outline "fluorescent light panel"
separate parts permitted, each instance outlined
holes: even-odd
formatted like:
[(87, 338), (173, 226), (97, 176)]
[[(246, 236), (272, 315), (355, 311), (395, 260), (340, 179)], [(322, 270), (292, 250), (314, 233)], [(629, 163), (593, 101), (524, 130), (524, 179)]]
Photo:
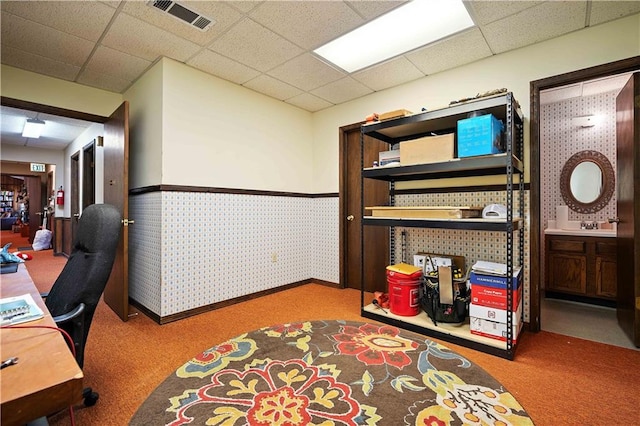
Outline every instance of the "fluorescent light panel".
[(353, 72), (425, 45), (470, 27), (474, 24), (461, 0), (414, 0), (316, 49), (315, 53), (348, 72)]
[(41, 120), (35, 119), (27, 119), (22, 134), (23, 137), (36, 139), (40, 137), (41, 133), (44, 128), (45, 122)]

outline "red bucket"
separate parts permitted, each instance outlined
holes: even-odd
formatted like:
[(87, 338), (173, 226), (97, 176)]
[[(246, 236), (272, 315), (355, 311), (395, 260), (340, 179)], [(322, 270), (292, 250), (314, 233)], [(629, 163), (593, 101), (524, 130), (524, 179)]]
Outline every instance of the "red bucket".
[(414, 316), (420, 314), (419, 295), (419, 287), (422, 277), (422, 269), (405, 263), (401, 263), (396, 265), (391, 265), (386, 268), (387, 281), (388, 285), (389, 305), (391, 313), (402, 316)]
[(390, 308), (391, 313), (402, 316), (414, 316), (420, 314), (419, 295), (419, 289), (420, 279), (415, 280), (397, 279), (388, 277), (388, 289)]

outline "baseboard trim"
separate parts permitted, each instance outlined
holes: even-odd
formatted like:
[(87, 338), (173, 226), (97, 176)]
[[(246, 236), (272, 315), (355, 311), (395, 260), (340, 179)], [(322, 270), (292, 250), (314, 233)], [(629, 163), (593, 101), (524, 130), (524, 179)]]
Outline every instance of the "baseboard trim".
[(163, 317), (153, 312), (137, 301), (129, 297), (129, 303), (155, 322), (161, 325), (176, 321), (196, 315), (250, 300), (297, 287), (310, 283), (314, 283), (339, 289), (343, 288), (340, 284), (322, 280), (309, 278), (304, 280), (250, 294), (192, 309)]

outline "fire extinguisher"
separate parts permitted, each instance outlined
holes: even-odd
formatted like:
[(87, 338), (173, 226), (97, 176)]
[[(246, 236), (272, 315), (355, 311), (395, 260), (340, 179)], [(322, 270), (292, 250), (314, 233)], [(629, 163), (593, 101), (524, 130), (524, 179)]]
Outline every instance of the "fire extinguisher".
[(64, 204), (64, 191), (61, 186), (59, 190), (57, 191), (56, 196), (56, 204), (60, 206), (63, 206)]

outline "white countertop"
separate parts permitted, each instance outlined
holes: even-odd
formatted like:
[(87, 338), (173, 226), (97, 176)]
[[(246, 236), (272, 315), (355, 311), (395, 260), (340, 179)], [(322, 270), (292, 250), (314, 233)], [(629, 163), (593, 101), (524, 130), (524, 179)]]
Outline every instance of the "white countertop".
[(558, 235), (581, 236), (609, 237), (615, 238), (618, 232), (614, 229), (568, 229), (548, 228), (543, 232), (546, 234)]

